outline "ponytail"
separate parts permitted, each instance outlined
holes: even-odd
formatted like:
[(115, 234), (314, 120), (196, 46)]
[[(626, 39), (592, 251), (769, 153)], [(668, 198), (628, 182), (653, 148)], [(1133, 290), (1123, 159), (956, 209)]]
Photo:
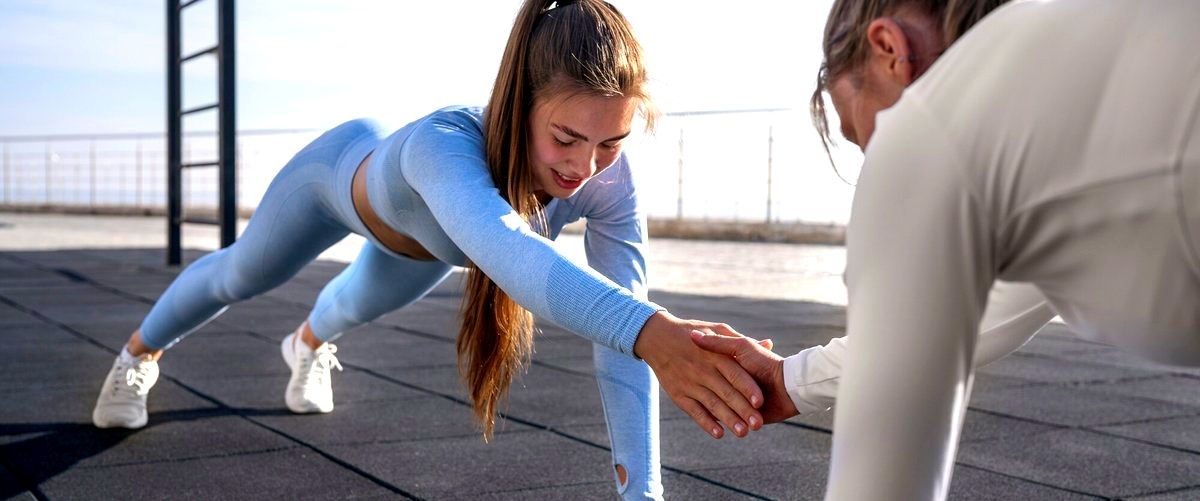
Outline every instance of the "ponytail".
[[(554, 1), (550, 0), (526, 0), (520, 8), (506, 46), (484, 119), (485, 156), (493, 182), (513, 209), (544, 237), (548, 227), (543, 209), (535, 194), (533, 173), (529, 161), (529, 122), (535, 100), (558, 92), (579, 92), (605, 96), (623, 96), (641, 99), (644, 112), (648, 103), (640, 46), (623, 16), (613, 6), (601, 0)], [(478, 266), (470, 262), (462, 307), (462, 322), (457, 342), (459, 370), (472, 398), (475, 419), (483, 430), (485, 440), (491, 439), (498, 404), (503, 401), (513, 378), (531, 358), (534, 327), (533, 316), (496, 285)], [(652, 126), (653, 113), (647, 113), (647, 126)]]

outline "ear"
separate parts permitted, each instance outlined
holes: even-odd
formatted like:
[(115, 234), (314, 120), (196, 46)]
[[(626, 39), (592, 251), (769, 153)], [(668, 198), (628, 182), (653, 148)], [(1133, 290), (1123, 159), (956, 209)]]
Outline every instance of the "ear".
[(904, 87), (912, 83), (915, 72), (912, 47), (909, 40), (902, 27), (896, 22), (889, 18), (877, 18), (868, 25), (866, 32), (866, 36), (869, 48), (869, 54), (867, 62), (870, 70)]

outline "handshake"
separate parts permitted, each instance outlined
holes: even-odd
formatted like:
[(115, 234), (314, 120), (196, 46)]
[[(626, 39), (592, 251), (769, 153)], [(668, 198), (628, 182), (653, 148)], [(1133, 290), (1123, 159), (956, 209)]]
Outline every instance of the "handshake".
[(784, 380), (784, 359), (771, 351), (773, 345), (770, 340), (760, 341), (741, 335), (725, 324), (679, 319), (661, 310), (646, 322), (634, 347), (634, 353), (650, 365), (671, 400), (713, 438), (721, 439), (726, 428), (739, 438), (767, 424), (778, 422), (799, 414), (786, 390)]

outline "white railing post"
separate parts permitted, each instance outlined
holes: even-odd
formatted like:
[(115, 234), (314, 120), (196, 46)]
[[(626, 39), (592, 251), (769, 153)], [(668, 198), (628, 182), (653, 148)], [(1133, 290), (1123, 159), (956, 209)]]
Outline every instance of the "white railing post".
[(683, 197), (684, 175), (684, 131), (681, 125), (680, 129), (677, 160), (678, 165), (677, 194), (677, 219), (683, 220)]
[(90, 182), (89, 207), (94, 209), (96, 200), (96, 186), (97, 182), (96, 177), (97, 172), (96, 165), (96, 150), (95, 141), (94, 139), (90, 142), (89, 149), (89, 178)]

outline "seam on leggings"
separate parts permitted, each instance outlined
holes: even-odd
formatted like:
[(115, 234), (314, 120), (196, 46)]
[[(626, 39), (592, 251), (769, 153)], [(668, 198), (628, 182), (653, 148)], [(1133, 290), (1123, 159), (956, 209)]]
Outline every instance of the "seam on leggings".
[(290, 191), (280, 203), (277, 212), (268, 223), (270, 230), (266, 236), (265, 243), (255, 257), (255, 261), (259, 282), (265, 281), (264, 272), (264, 267), (260, 264), (265, 261), (265, 254), (274, 249), (269, 243), (272, 242), (275, 234), (279, 229), (276, 223), (283, 214), (286, 206), (290, 203), (291, 199), (301, 194), (302, 190), (312, 185), (319, 187), (324, 183), (317, 181), (308, 181)]

